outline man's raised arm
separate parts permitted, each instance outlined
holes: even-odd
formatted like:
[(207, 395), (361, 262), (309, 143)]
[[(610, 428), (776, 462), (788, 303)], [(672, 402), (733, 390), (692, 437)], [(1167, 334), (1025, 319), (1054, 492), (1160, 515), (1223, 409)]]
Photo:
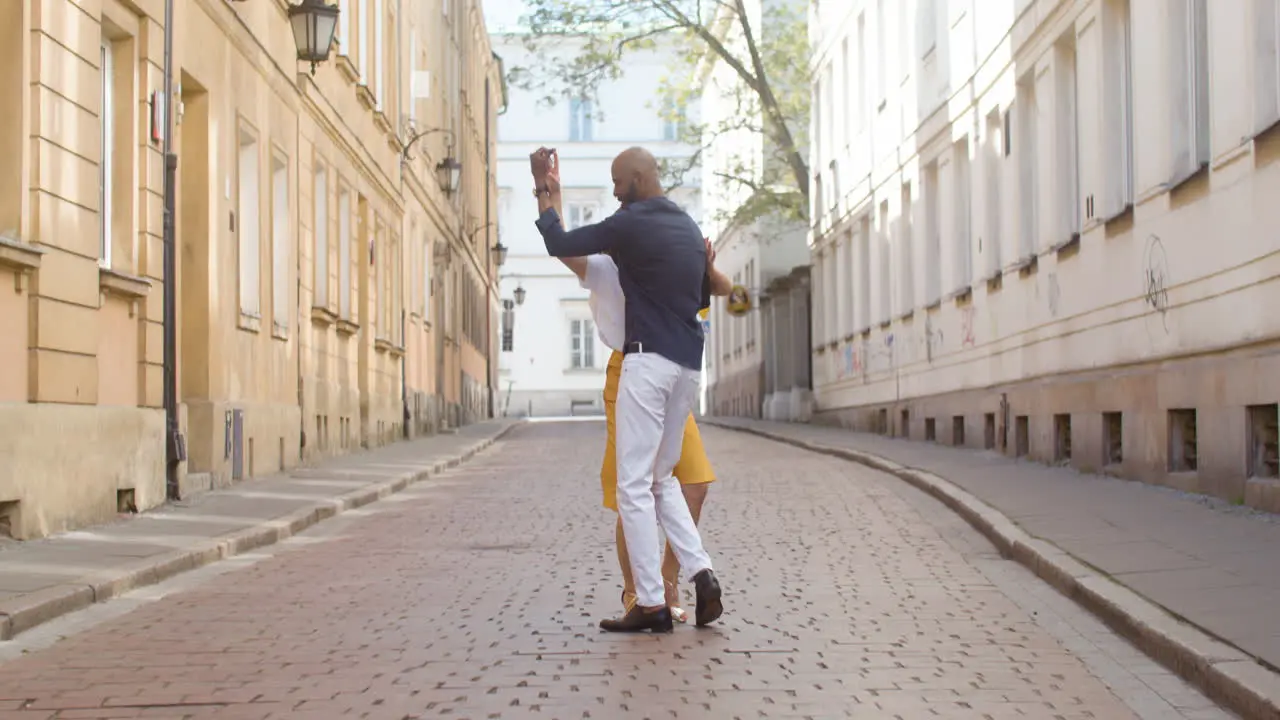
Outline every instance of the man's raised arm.
[(542, 236), (549, 255), (559, 258), (586, 256), (605, 252), (611, 249), (619, 237), (617, 215), (611, 215), (600, 223), (583, 226), (570, 231), (565, 231), (554, 208), (547, 208), (535, 223)]
[(535, 224), (543, 238), (549, 255), (559, 258), (577, 258), (604, 252), (610, 249), (618, 237), (615, 229), (608, 227), (615, 216), (611, 216), (599, 224), (583, 226), (572, 231), (565, 231), (558, 211), (560, 203), (560, 190), (558, 158), (555, 150), (543, 147), (530, 154), (531, 166), (540, 215)]

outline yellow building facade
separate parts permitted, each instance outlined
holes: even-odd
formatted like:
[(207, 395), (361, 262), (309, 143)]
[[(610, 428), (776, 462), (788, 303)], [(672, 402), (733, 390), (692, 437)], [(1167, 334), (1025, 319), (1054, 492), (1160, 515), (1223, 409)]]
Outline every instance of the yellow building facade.
[(147, 509), (166, 500), (164, 373), (164, 131), (171, 118), (175, 176), (176, 395), (187, 460), (177, 468), (179, 494), (222, 485), (486, 417), (496, 364), (493, 354), (497, 227), (489, 218), (497, 188), (489, 169), (495, 119), (503, 104), (501, 68), (489, 45), (478, 0), (335, 0), (341, 14), (332, 54), (314, 72), (298, 60), (284, 0), (182, 0), (173, 10), (173, 102), (164, 103), (164, 2), (160, 0), (16, 0), (0, 5), (6, 63), (0, 82), (16, 104), (0, 123), (0, 390), (0, 534), (27, 539), (111, 519), (118, 511)]

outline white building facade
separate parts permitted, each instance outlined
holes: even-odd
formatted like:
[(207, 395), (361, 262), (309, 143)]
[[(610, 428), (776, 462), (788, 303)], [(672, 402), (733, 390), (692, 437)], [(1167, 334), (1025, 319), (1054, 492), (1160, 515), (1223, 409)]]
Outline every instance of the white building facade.
[(1280, 380), (1277, 346), (1280, 261), (1280, 3), (1274, 0), (818, 0), (812, 10), (814, 106), (813, 357), (818, 420), (866, 430), (997, 451), (1167, 485), (1280, 511), (1275, 444)]
[[(713, 298), (704, 364), (704, 412), (712, 415), (778, 419), (804, 418), (811, 401), (810, 385), (795, 386), (789, 381), (779, 382), (776, 395), (768, 387), (770, 351), (793, 348), (768, 348), (765, 340), (768, 317), (764, 299), (771, 283), (808, 264), (809, 256), (804, 225), (784, 222), (768, 215), (742, 224), (728, 222), (728, 216), (750, 198), (749, 186), (760, 184), (766, 162), (775, 162), (766, 137), (752, 128), (763, 126), (757, 103), (743, 101), (754, 96), (743, 89), (741, 77), (722, 60), (705, 70), (701, 103), (702, 123), (717, 135), (707, 138), (702, 169), (706, 220), (702, 228), (714, 242), (717, 269), (748, 291), (753, 307), (746, 315), (735, 317), (727, 312), (727, 298)], [(800, 5), (803, 0), (755, 0), (744, 3), (759, 42), (768, 43), (770, 28), (763, 20), (764, 3)], [(724, 22), (727, 31), (721, 41), (738, 57), (750, 57), (739, 22)], [(739, 121), (746, 107), (758, 116), (751, 124)], [(803, 343), (794, 348), (804, 360), (808, 346)], [(737, 176), (744, 172), (750, 176), (743, 183)]]
[[(556, 416), (603, 413), (602, 392), (610, 349), (601, 342), (592, 321), (587, 295), (576, 278), (559, 260), (549, 257), (534, 223), (538, 213), (529, 168), (529, 154), (541, 146), (556, 148), (560, 157), (565, 219), (569, 228), (598, 221), (617, 210), (618, 204), (612, 193), (611, 162), (623, 149), (641, 145), (662, 159), (688, 161), (694, 149), (677, 141), (678, 129), (662, 119), (661, 81), (670, 63), (663, 51), (629, 53), (622, 77), (603, 84), (595, 98), (570, 98), (549, 107), (538, 102), (539, 94), (511, 87), (507, 111), (498, 122), (499, 224), (509, 253), (500, 278), (501, 313), (498, 412), (510, 416)], [(493, 35), (493, 45), (509, 68), (527, 65), (530, 57), (518, 35)], [(695, 176), (670, 196), (697, 220), (701, 218), (699, 185)], [(567, 41), (565, 51), (572, 52), (572, 41)]]

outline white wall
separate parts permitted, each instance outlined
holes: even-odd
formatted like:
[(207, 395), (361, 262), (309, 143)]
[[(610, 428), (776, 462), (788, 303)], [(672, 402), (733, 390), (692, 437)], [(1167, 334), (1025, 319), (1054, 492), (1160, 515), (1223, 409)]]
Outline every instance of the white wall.
[[(618, 204), (612, 193), (610, 167), (614, 157), (629, 146), (642, 145), (661, 158), (688, 158), (693, 151), (689, 146), (664, 141), (658, 87), (669, 57), (660, 52), (631, 56), (623, 76), (602, 88), (595, 108), (604, 115), (593, 120), (592, 142), (570, 140), (570, 103), (566, 100), (548, 108), (538, 105), (538, 95), (511, 88), (507, 113), (499, 118), (497, 172), (500, 193), (498, 215), (503, 241), (510, 250), (500, 284), (501, 298), (513, 300), (516, 287), (526, 289), (525, 304), (514, 309), (513, 351), (500, 353), (500, 408), (510, 395), (509, 413), (518, 414), (532, 408), (535, 415), (568, 414), (573, 400), (593, 400), (601, 413), (600, 397), (609, 350), (594, 336), (594, 369), (572, 369), (570, 359), (572, 320), (590, 318), (586, 292), (561, 262), (547, 256), (544, 244), (533, 222), (538, 213), (529, 172), (528, 155), (542, 145), (559, 150), (566, 216), (574, 204), (593, 206), (597, 220), (617, 210)], [(518, 39), (496, 35), (492, 41), (509, 69), (530, 62)], [(702, 203), (697, 174), (688, 183), (671, 196), (696, 219), (700, 219)]]
[[(1253, 136), (1280, 116), (1275, 0), (1212, 0), (1207, 6), (1202, 55), (1188, 41), (1191, 0), (941, 0), (824, 2), (822, 30), (814, 58), (816, 138), (811, 161), (824, 190), (813, 202), (819, 225), (813, 239), (815, 291), (815, 380), (821, 409), (847, 408), (1231, 347), (1280, 335), (1280, 315), (1257, 310), (1275, 305), (1280, 208), (1280, 165), (1262, 158)], [(860, 14), (868, 30), (867, 64), (846, 71), (841, 43), (856, 36)], [(882, 98), (871, 92), (860, 106), (859, 75), (874, 78), (883, 59), (891, 79)], [(1131, 5), (1129, 68), (1123, 61), (1123, 5)], [(1196, 67), (1204, 67), (1208, 93), (1196, 118)], [(878, 44), (878, 7), (888, 8), (883, 44)], [(858, 237), (870, 232), (870, 252), (863, 252)]]

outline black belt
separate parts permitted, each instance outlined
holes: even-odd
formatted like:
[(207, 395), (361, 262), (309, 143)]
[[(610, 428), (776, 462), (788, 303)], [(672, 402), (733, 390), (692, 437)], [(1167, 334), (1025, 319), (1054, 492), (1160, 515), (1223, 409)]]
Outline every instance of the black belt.
[(642, 353), (644, 352), (644, 347), (642, 342), (638, 341), (633, 341), (624, 344), (622, 352), (624, 356), (626, 355)]

